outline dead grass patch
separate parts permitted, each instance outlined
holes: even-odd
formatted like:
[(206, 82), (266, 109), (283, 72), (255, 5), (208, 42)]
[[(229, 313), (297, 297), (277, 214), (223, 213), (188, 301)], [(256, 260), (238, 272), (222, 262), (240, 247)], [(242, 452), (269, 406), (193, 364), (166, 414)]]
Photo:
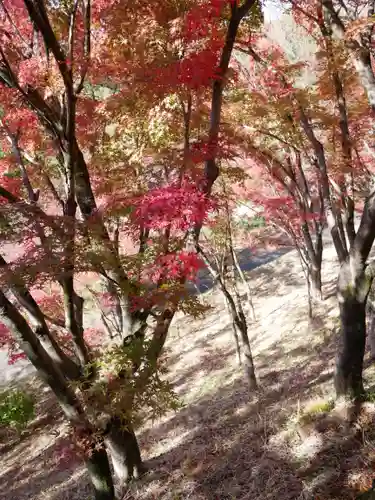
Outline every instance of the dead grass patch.
[[(148, 421), (138, 432), (143, 452), (151, 471), (140, 481), (131, 485), (122, 500), (262, 500), (269, 499), (286, 500), (351, 499), (371, 485), (375, 461), (374, 413), (372, 407), (364, 405), (350, 429), (335, 424), (326, 405), (332, 395), (332, 375), (337, 338), (337, 310), (334, 296), (330, 296), (337, 271), (333, 250), (327, 248), (324, 276), (327, 281), (323, 291), (327, 299), (315, 306), (316, 316), (314, 323), (309, 323), (306, 316), (307, 304), (304, 279), (295, 254), (291, 253), (250, 273), (257, 319), (249, 328), (261, 391), (250, 395), (238, 367), (229, 326), (230, 321), (220, 295), (209, 291), (214, 307), (205, 318), (195, 321), (177, 318), (168, 346), (172, 370), (169, 376), (185, 405), (180, 410), (156, 421)], [(50, 396), (40, 386), (38, 419), (18, 441), (2, 435), (0, 486), (0, 500), (86, 500), (90, 498), (90, 489), (82, 465), (56, 460), (56, 454), (66, 435), (60, 412)], [(314, 423), (314, 428), (302, 437), (292, 424), (303, 411)], [(369, 387), (375, 384), (375, 369), (370, 366), (365, 373)], [(311, 401), (320, 401), (315, 408), (308, 409)], [(326, 418), (326, 425), (318, 426)]]

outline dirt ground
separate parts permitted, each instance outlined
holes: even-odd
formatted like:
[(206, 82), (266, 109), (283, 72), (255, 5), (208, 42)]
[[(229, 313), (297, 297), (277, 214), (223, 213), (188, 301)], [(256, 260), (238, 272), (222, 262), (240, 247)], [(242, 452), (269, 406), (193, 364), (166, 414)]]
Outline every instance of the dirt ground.
[[(356, 410), (350, 428), (343, 421), (338, 411), (306, 423), (301, 416), (312, 403), (325, 405), (333, 395), (332, 376), (338, 331), (337, 305), (334, 295), (337, 266), (333, 250), (329, 247), (325, 252), (323, 302), (315, 305), (314, 323), (308, 323), (305, 282), (295, 253), (291, 252), (247, 274), (253, 291), (256, 319), (249, 327), (260, 390), (257, 394), (250, 394), (237, 363), (230, 322), (221, 297), (217, 291), (208, 292), (214, 307), (201, 321), (180, 317), (175, 321), (168, 345), (168, 354), (172, 366), (170, 377), (184, 405), (182, 409), (159, 420), (146, 423), (137, 433), (150, 472), (120, 495), (123, 500), (183, 500), (352, 499), (371, 485), (375, 463), (375, 409), (371, 402)], [(0, 500), (85, 500), (90, 498), (90, 490), (83, 466), (60, 453), (67, 446), (66, 429), (60, 412), (49, 393), (33, 380), (27, 382), (39, 395), (38, 416), (20, 438), (4, 433), (0, 436)], [(375, 371), (367, 359), (365, 375), (367, 388), (375, 384)]]

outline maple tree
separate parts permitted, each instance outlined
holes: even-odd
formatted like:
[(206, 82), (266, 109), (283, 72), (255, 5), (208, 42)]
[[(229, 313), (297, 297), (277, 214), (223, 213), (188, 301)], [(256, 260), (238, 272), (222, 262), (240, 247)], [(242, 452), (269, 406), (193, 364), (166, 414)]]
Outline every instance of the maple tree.
[[(250, 144), (250, 158), (256, 158), (256, 168), (263, 164), (277, 198), (272, 199), (269, 190), (262, 200), (254, 195), (266, 208), (271, 216), (288, 229), (298, 249), (302, 249), (307, 269), (321, 268), (322, 256), (321, 234), (323, 223), (327, 223), (341, 267), (338, 284), (341, 324), (341, 343), (337, 358), (335, 382), (337, 395), (363, 394), (362, 372), (366, 335), (366, 303), (373, 279), (373, 265), (366, 262), (374, 240), (372, 179), (374, 154), (372, 149), (374, 77), (371, 53), (372, 49), (373, 3), (369, 2), (292, 1), (291, 10), (298, 24), (312, 37), (317, 48), (314, 63), (309, 66), (316, 80), (304, 85), (292, 75), (306, 67), (306, 62), (290, 64), (280, 48), (265, 46), (263, 38), (253, 39), (252, 44), (244, 43), (240, 49), (251, 57), (252, 63), (261, 67), (259, 74), (251, 67), (247, 76), (252, 92), (242, 93), (238, 99), (243, 110), (243, 94), (248, 105), (241, 122), (251, 124), (245, 141)], [(355, 229), (354, 216), (357, 211), (362, 213), (359, 229)], [(269, 91), (271, 87), (278, 100)]]
[[(2, 0), (0, 4), (1, 28), (0, 68), (1, 142), (0, 176), (1, 270), (0, 308), (1, 312), (1, 344), (10, 344), (13, 361), (25, 354), (54, 393), (72, 429), (72, 439), (85, 461), (98, 499), (114, 499), (114, 488), (107, 455), (109, 449), (116, 474), (122, 482), (137, 475), (144, 469), (133, 426), (147, 409), (155, 416), (176, 404), (169, 386), (158, 377), (162, 364), (160, 357), (174, 314), (180, 309), (197, 315), (203, 311), (198, 301), (186, 293), (185, 281), (194, 277), (202, 262), (185, 240), (191, 229), (195, 240), (213, 204), (209, 196), (219, 172), (217, 161), (221, 150), (219, 133), (223, 95), (229, 63), (240, 24), (256, 2), (251, 0), (242, 3), (213, 0), (205, 2), (83, 1)], [(190, 144), (191, 128), (207, 128)], [(86, 323), (90, 314), (100, 321), (92, 326)], [(209, 115), (200, 112), (210, 98)]]
[[(372, 178), (374, 155), (372, 149), (373, 67), (371, 57), (372, 46), (373, 2), (344, 3), (307, 1), (303, 2), (291, 2), (291, 9), (299, 25), (305, 29), (314, 40), (317, 49), (314, 60), (290, 63), (281, 49), (257, 34), (239, 41), (240, 52), (250, 55), (250, 60), (240, 74), (239, 84), (233, 86), (232, 105), (226, 117), (232, 128), (231, 132), (248, 154), (246, 169), (254, 180), (250, 195), (252, 201), (262, 206), (270, 219), (287, 231), (299, 252), (308, 280), (319, 293), (321, 288), (322, 240), (323, 227), (327, 223), (341, 267), (338, 285), (342, 331), (342, 340), (337, 359), (336, 390), (338, 395), (363, 392), (362, 371), (366, 332), (366, 302), (373, 278), (373, 266), (366, 263), (374, 238), (372, 222)], [(309, 64), (314, 79), (307, 84), (303, 84), (302, 73)], [(354, 215), (362, 211), (361, 224), (356, 231)]]
[[(332, 201), (336, 197), (326, 189), (325, 204), (330, 210), (328, 221), (331, 233), (341, 265), (338, 282), (338, 292), (341, 322), (341, 342), (337, 358), (335, 382), (337, 395), (363, 394), (362, 373), (366, 339), (366, 303), (373, 279), (373, 265), (367, 261), (375, 236), (374, 228), (372, 180), (373, 159), (372, 146), (372, 136), (375, 82), (372, 61), (372, 31), (374, 7), (373, 2), (336, 2), (323, 0), (318, 2), (292, 2), (292, 10), (297, 20), (316, 40), (328, 63), (327, 67), (330, 85), (333, 89), (339, 124), (342, 157), (338, 168), (342, 173), (340, 181), (334, 186), (341, 205), (338, 209)], [(327, 163), (322, 143), (311, 130), (306, 129), (310, 134), (317, 161), (323, 166)], [(353, 216), (355, 208), (354, 191), (361, 184), (361, 196), (365, 203), (357, 203), (357, 208), (363, 212), (359, 226), (355, 231)], [(364, 94), (367, 98), (367, 108), (361, 104), (353, 114), (347, 100), (363, 102)], [(346, 246), (340, 218), (341, 208), (345, 215), (345, 230), (348, 244)], [(352, 87), (348, 86), (348, 72), (354, 82)]]
[[(251, 56), (242, 67), (242, 76), (239, 86), (234, 89), (233, 102), (237, 124), (234, 132), (241, 142), (244, 168), (248, 177), (246, 189), (241, 192), (242, 199), (249, 199), (258, 206), (262, 207), (263, 213), (269, 223), (277, 226), (287, 233), (298, 252), (306, 278), (309, 292), (311, 287), (315, 296), (321, 297), (321, 270), (323, 251), (322, 234), (325, 220), (323, 195), (319, 170), (312, 159), (312, 152), (303, 128), (298, 120), (297, 108), (304, 90), (295, 88), (294, 84), (300, 74), (302, 64), (291, 64), (287, 61), (280, 48), (259, 37), (247, 50), (245, 45), (242, 50)], [(309, 293), (309, 316), (312, 316), (311, 298)]]
[[(243, 366), (246, 380), (251, 391), (257, 390), (258, 386), (249, 336), (249, 329), (250, 323), (248, 318), (255, 319), (255, 314), (250, 286), (242, 270), (235, 248), (235, 242), (239, 240), (239, 232), (234, 216), (234, 211), (237, 206), (233, 189), (238, 184), (238, 179), (233, 174), (236, 169), (228, 168), (222, 169), (220, 182), (215, 185), (215, 193), (222, 201), (206, 226), (203, 231), (198, 246), (198, 252), (206, 266), (214, 282), (218, 284), (224, 298), (227, 310), (231, 319), (232, 332), (239, 364)], [(238, 283), (239, 279), (245, 289), (245, 300), (241, 295)]]

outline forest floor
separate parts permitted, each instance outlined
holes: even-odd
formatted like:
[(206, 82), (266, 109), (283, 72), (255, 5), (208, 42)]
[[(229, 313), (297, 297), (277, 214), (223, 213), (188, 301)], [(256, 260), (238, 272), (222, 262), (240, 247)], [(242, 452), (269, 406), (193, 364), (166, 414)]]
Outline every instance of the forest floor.
[[(332, 377), (338, 332), (338, 311), (334, 292), (338, 268), (333, 249), (329, 247), (325, 251), (323, 301), (314, 306), (314, 322), (308, 323), (306, 286), (296, 253), (290, 252), (275, 260), (248, 273), (249, 282), (252, 288), (256, 319), (249, 327), (260, 391), (251, 395), (237, 363), (229, 318), (219, 292), (213, 289), (202, 298), (214, 306), (201, 321), (179, 316), (175, 322), (167, 345), (171, 371), (169, 376), (184, 406), (178, 412), (171, 412), (160, 420), (148, 422), (137, 431), (143, 455), (151, 471), (143, 479), (135, 483), (120, 497), (124, 500), (237, 500), (350, 499), (371, 486), (375, 463), (375, 406), (369, 402), (355, 410), (350, 427), (337, 409), (327, 414), (333, 393)], [(82, 465), (63, 453), (67, 443), (66, 428), (62, 416), (49, 392), (32, 378), (22, 382), (38, 394), (37, 418), (20, 437), (0, 435), (0, 500), (89, 500), (90, 488)], [(375, 369), (366, 357), (365, 381), (367, 389), (375, 384)]]

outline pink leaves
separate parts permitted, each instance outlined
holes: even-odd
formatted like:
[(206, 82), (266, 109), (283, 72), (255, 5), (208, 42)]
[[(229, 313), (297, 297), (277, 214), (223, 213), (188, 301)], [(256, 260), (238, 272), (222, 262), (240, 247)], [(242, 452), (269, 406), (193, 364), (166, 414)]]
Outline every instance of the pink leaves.
[(179, 252), (160, 256), (150, 268), (146, 273), (151, 282), (157, 283), (160, 281), (167, 282), (171, 280), (179, 280), (183, 279), (194, 280), (198, 271), (203, 267), (203, 263), (196, 253), (192, 252), (181, 251)]
[(90, 348), (98, 348), (102, 345), (104, 336), (104, 332), (100, 329), (91, 327), (84, 330), (84, 337), (85, 341)]
[(34, 291), (33, 290), (32, 294), (35, 300), (44, 313), (50, 317), (58, 319), (63, 322), (63, 299), (61, 293), (52, 290), (48, 294), (45, 290), (38, 289)]
[(38, 57), (32, 57), (21, 61), (19, 65), (18, 76), (19, 82), (21, 86), (30, 85), (35, 87), (39, 86), (42, 78), (46, 76), (43, 69), (45, 66), (45, 61), (43, 61)]
[(8, 346), (12, 339), (8, 328), (4, 324), (0, 322), (0, 348), (3, 348), (4, 346)]
[(20, 360), (24, 360), (27, 359), (25, 353), (21, 351), (17, 343), (11, 334), (7, 326), (0, 322), (0, 349), (7, 349), (8, 359), (8, 364), (12, 365), (16, 363)]
[(156, 189), (152, 190), (143, 196), (135, 200), (135, 206), (134, 219), (144, 227), (152, 229), (162, 229), (170, 226), (172, 230), (180, 230), (185, 231), (190, 227), (197, 223), (202, 223), (206, 218), (208, 211), (213, 207), (213, 202), (206, 199), (205, 195), (200, 192), (194, 185), (188, 185), (181, 187), (172, 185), (164, 188)]

